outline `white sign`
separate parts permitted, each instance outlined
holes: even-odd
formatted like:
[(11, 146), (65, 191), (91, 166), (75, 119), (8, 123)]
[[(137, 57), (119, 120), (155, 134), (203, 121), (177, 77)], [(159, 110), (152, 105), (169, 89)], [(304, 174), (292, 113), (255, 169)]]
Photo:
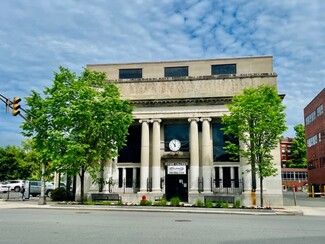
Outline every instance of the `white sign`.
[(186, 165), (180, 165), (174, 164), (176, 165), (168, 165), (167, 168), (167, 174), (174, 175), (186, 175)]

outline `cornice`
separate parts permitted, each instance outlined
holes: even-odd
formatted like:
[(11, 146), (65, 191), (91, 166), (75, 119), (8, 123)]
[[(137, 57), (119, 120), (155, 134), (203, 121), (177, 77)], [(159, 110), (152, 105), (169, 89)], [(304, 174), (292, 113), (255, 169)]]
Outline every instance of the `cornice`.
[(205, 80), (226, 79), (233, 79), (254, 78), (273, 77), (277, 77), (277, 74), (274, 72), (270, 73), (260, 73), (240, 74), (225, 74), (219, 75), (199, 76), (193, 76), (175, 77), (171, 77), (151, 78), (144, 78), (128, 79), (124, 79), (112, 80), (115, 82), (120, 83), (141, 82), (149, 82), (170, 81), (186, 81), (201, 80)]
[(151, 99), (135, 100), (131, 100), (130, 103), (138, 107), (142, 105), (143, 106), (159, 106), (163, 105), (168, 106), (181, 106), (198, 105), (202, 104), (209, 105), (209, 104), (218, 105), (226, 104), (231, 102), (232, 97), (213, 97), (209, 98), (189, 98), (169, 99)]

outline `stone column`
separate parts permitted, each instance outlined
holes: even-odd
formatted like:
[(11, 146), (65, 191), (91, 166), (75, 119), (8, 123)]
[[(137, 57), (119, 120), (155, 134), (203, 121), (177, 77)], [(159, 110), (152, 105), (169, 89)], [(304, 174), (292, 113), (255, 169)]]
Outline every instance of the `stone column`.
[(141, 138), (141, 159), (140, 165), (141, 163), (140, 174), (140, 192), (147, 192), (147, 181), (149, 177), (149, 127), (148, 122), (151, 122), (148, 120), (141, 120), (138, 122), (142, 123)]
[(235, 171), (234, 167), (230, 167), (231, 181), (231, 188), (234, 189), (235, 187), (235, 180), (234, 182), (235, 178), (234, 171)]
[(152, 192), (161, 192), (160, 183), (160, 176), (161, 164), (160, 145), (160, 127), (161, 119), (154, 119), (152, 120), (153, 124), (153, 128), (152, 147)]
[(191, 118), (187, 120), (190, 122), (190, 172), (189, 193), (198, 193), (198, 188), (199, 168), (199, 148), (198, 127), (198, 123), (199, 119), (197, 118)]
[(221, 165), (219, 168), (219, 178), (220, 186), (218, 187), (223, 188), (223, 168)]
[(132, 183), (133, 193), (136, 193), (136, 179), (137, 181), (136, 176), (136, 172), (137, 168), (135, 166), (133, 169), (133, 180), (132, 178), (133, 182)]
[(204, 190), (203, 188), (204, 193), (211, 193), (211, 181), (212, 171), (211, 173), (212, 167), (212, 158), (211, 141), (210, 124), (211, 118), (201, 118), (200, 121), (202, 121), (202, 170), (203, 182)]

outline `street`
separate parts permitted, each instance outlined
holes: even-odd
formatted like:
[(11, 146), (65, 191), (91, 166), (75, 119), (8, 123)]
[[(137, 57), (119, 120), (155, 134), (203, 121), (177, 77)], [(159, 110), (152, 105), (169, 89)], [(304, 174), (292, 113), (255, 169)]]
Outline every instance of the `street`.
[(73, 244), (94, 243), (98, 244), (103, 243), (166, 243), (170, 244), (175, 243), (179, 244), (184, 243), (285, 243), (324, 243), (325, 236), (324, 227), (325, 217), (293, 216), (264, 216), (242, 215), (185, 213), (163, 213), (104, 211), (37, 209), (0, 209), (0, 243), (9, 244), (28, 243), (66, 243)]

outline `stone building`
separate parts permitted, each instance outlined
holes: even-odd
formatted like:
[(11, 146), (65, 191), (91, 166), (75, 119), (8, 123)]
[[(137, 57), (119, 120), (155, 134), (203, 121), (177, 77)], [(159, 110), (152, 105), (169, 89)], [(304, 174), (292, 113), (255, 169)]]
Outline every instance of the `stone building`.
[[(211, 195), (230, 196), (241, 198), (243, 205), (251, 205), (251, 173), (245, 173), (249, 168), (244, 159), (233, 161), (223, 148), (226, 140), (234, 140), (234, 138), (224, 135), (222, 130), (221, 117), (229, 112), (225, 104), (229, 103), (234, 95), (241, 94), (245, 87), (257, 87), (263, 84), (277, 86), (277, 75), (273, 70), (272, 57), (268, 56), (256, 57), (177, 61), (87, 65), (88, 69), (107, 73), (108, 80), (115, 82), (119, 88), (123, 99), (129, 99), (134, 106), (134, 124), (130, 127), (127, 144), (120, 152), (120, 157), (106, 164), (102, 176), (107, 184), (104, 185), (103, 192), (118, 192), (122, 197), (123, 202), (134, 202), (138, 203), (143, 195), (153, 201), (164, 196), (169, 200), (173, 197), (178, 197), (184, 202), (194, 203), (198, 200)], [(282, 198), (281, 177), (279, 147), (274, 152), (274, 159), (279, 171), (278, 176), (267, 178), (264, 182), (264, 204), (269, 205), (282, 205)], [(92, 184), (89, 178), (85, 191), (89, 196), (93, 193), (98, 192), (98, 186)], [(259, 189), (256, 190), (257, 201)]]

